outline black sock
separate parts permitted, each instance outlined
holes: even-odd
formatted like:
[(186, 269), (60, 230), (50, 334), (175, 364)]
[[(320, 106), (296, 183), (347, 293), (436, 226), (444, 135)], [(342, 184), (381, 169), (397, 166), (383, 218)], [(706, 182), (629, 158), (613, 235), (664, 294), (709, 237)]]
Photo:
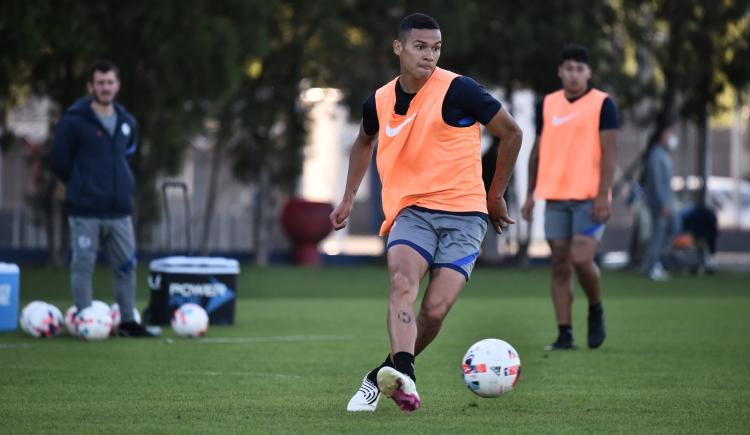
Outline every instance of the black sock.
[(559, 333), (559, 339), (563, 339), (568, 340), (572, 339), (572, 326), (570, 325), (558, 325)]
[(594, 313), (598, 313), (602, 311), (602, 306), (600, 302), (599, 304), (591, 305), (589, 307), (589, 312), (590, 314)]
[(367, 377), (373, 384), (377, 385), (377, 373), (381, 368), (386, 367), (390, 367), (394, 368), (394, 365), (392, 361), (391, 362), (390, 354), (389, 354), (381, 365), (372, 370), (368, 373)]
[(393, 355), (393, 360), (395, 367), (395, 369), (402, 373), (407, 375), (414, 381), (416, 381), (414, 370), (414, 362), (415, 358), (414, 355), (407, 352), (400, 352)]

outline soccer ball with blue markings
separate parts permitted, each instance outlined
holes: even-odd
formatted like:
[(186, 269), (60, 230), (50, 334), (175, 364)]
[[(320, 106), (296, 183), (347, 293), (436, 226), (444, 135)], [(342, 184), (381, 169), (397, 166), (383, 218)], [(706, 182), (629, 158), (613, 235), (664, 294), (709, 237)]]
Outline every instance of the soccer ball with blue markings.
[[(64, 323), (67, 330), (70, 335), (75, 337), (79, 336), (78, 327), (79, 319), (77, 315), (79, 310), (75, 304), (70, 306), (66, 312), (64, 318)], [(114, 314), (105, 302), (98, 300), (93, 300), (91, 306), (94, 309), (114, 318)], [(111, 329), (114, 330), (115, 326), (113, 325)]]
[(463, 357), (461, 365), (463, 379), (469, 390), (481, 397), (498, 397), (511, 391), (516, 387), (521, 371), (521, 363), (518, 353), (509, 343), (499, 339), (489, 338), (477, 342), (471, 346)]
[(62, 314), (58, 308), (52, 305), (42, 301), (31, 301), (22, 311), (20, 321), (20, 325), (23, 331), (34, 337), (52, 337), (58, 335), (62, 327), (63, 321)]
[(94, 341), (106, 339), (110, 334), (112, 326), (112, 319), (107, 305), (107, 311), (93, 305), (82, 310), (75, 316), (78, 335), (83, 339), (87, 341)]
[(178, 336), (185, 337), (189, 337), (193, 338), (203, 336), (207, 331), (209, 323), (209, 318), (207, 313), (204, 308), (197, 304), (193, 303), (185, 303), (178, 308), (173, 314), (171, 321), (171, 325), (174, 331)]

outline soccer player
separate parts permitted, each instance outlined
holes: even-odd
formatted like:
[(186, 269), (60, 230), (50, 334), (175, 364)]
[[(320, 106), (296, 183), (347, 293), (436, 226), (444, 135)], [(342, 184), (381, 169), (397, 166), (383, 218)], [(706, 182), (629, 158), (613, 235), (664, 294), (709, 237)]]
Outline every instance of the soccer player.
[(602, 303), (600, 271), (594, 261), (594, 255), (604, 230), (604, 225), (610, 214), (610, 192), (613, 178), (615, 141), (618, 124), (617, 107), (606, 93), (588, 86), (592, 74), (587, 49), (577, 45), (569, 45), (562, 50), (558, 71), (562, 84), (562, 89), (546, 95), (537, 109), (537, 138), (529, 160), (529, 181), (527, 198), (522, 208), (522, 218), (531, 222), (535, 196), (546, 200), (545, 219), (545, 235), (551, 249), (552, 261), (552, 298), (559, 330), (557, 340), (544, 349), (549, 350), (575, 349), (572, 330), (571, 309), (573, 298), (572, 273), (574, 269), (589, 303), (588, 326), (588, 347), (597, 349), (605, 339), (604, 313)]
[[(385, 219), (380, 230), (381, 236), (387, 236), (387, 259), (390, 283), (387, 325), (390, 341), (390, 352), (383, 363), (368, 372), (346, 408), (350, 411), (375, 411), (381, 391), (406, 412), (418, 409), (420, 401), (415, 382), (414, 358), (436, 338), (444, 319), (471, 274), (488, 222), (498, 233), (514, 222), (510, 217), (503, 197), (521, 144), (522, 131), (501, 104), (473, 80), (437, 67), (442, 45), (440, 26), (432, 17), (417, 12), (402, 19), (393, 49), (400, 62), (400, 75), (379, 89), (364, 102), (362, 123), (350, 155), (348, 175), (343, 199), (330, 216), (334, 229), (343, 229), (351, 212), (355, 195), (372, 157), (374, 140), (378, 140), (377, 165), (382, 184), (382, 200)], [(490, 192), (485, 194), (481, 173), (480, 123), (502, 141)], [(414, 310), (421, 280), (429, 272), (430, 278), (417, 315)]]

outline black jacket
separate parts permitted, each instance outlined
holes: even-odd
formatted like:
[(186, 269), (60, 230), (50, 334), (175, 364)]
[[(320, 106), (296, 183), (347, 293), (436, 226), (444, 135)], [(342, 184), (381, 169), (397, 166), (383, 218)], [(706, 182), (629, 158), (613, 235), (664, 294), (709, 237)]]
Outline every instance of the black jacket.
[(52, 169), (61, 181), (67, 185), (67, 196), (68, 214), (72, 216), (85, 217), (114, 218), (127, 216), (132, 213), (135, 181), (127, 160), (135, 151), (137, 146), (137, 124), (134, 117), (120, 104), (114, 103), (117, 118), (114, 136), (108, 133), (91, 108), (91, 96), (78, 100), (66, 111), (58, 125), (55, 134), (52, 161)]

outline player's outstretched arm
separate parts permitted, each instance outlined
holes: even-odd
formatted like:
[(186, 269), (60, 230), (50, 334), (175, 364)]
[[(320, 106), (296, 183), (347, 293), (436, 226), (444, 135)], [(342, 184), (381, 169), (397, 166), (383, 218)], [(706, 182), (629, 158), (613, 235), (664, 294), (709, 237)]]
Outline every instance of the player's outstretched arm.
[(500, 144), (495, 171), (488, 195), (488, 211), (493, 228), (499, 233), (509, 225), (516, 222), (508, 215), (507, 206), (503, 197), (509, 182), (522, 142), (522, 131), (510, 114), (502, 107), (495, 116), (485, 126), (492, 134), (500, 139)]
[(339, 204), (330, 215), (330, 220), (334, 229), (337, 230), (344, 228), (352, 211), (354, 198), (369, 165), (372, 156), (374, 135), (372, 136), (366, 134), (361, 123), (359, 133), (352, 146), (349, 163), (346, 185), (343, 197)]

